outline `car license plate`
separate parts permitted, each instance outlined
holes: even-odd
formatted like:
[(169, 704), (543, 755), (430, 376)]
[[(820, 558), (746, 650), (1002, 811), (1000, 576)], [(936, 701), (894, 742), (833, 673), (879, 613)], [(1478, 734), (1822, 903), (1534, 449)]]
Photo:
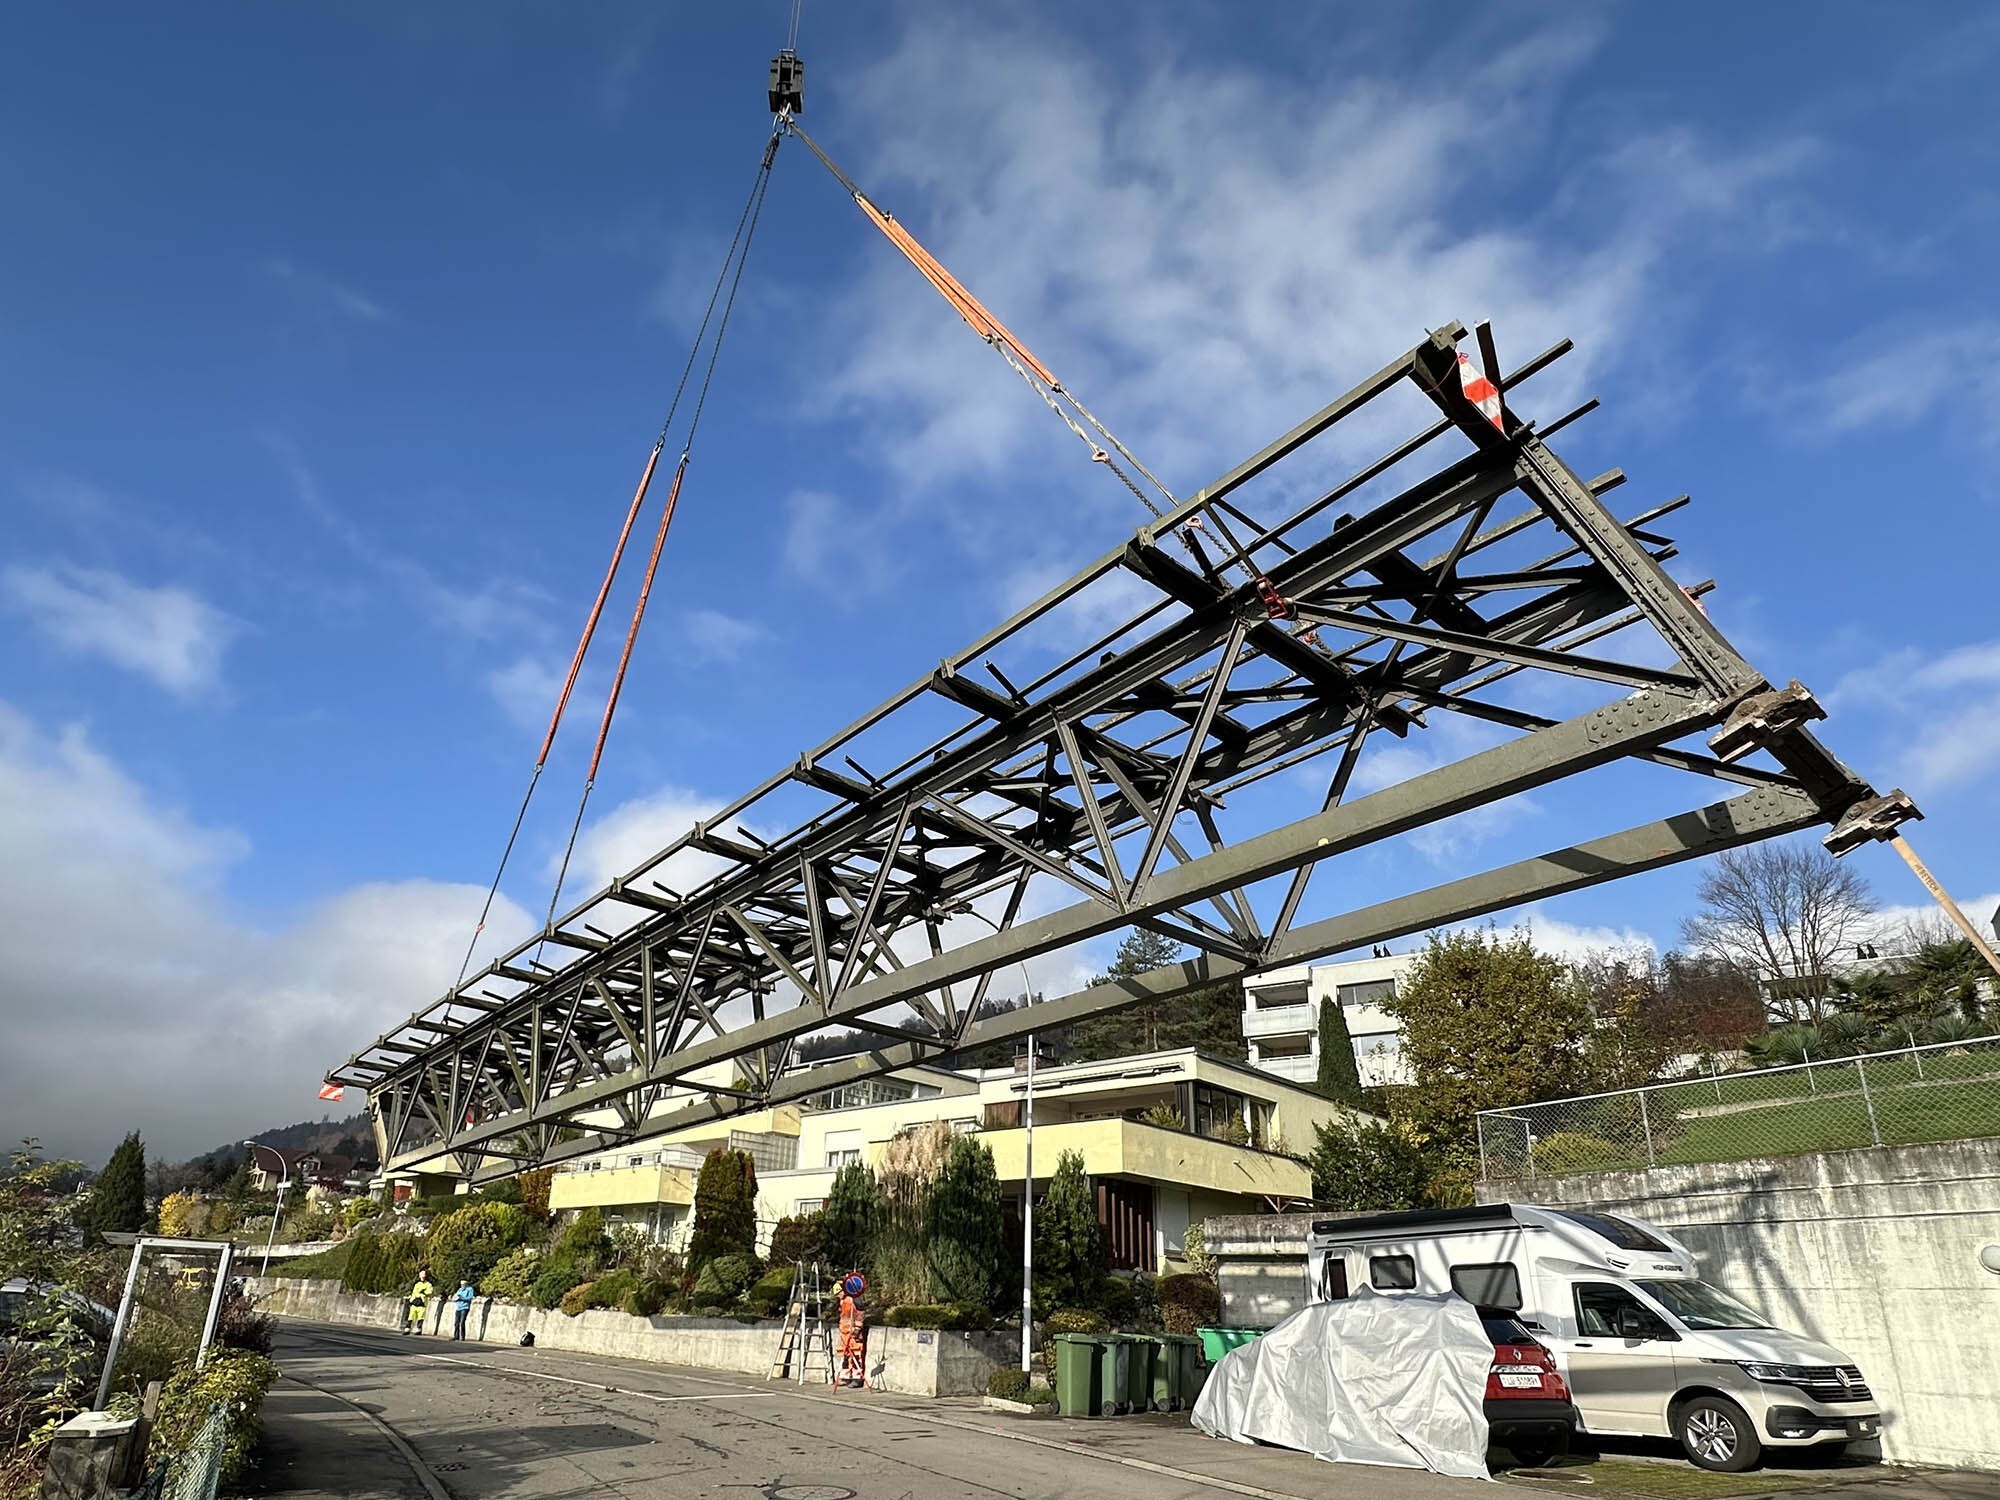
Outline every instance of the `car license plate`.
[(1508, 1389), (1540, 1389), (1544, 1383), (1540, 1373), (1501, 1373), (1499, 1379), (1502, 1387)]

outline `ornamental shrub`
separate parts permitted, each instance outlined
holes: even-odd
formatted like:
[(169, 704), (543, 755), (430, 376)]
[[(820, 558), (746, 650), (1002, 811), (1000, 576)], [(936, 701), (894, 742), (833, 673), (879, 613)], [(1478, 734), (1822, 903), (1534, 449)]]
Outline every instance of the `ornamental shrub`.
[(753, 1257), (733, 1254), (716, 1256), (702, 1266), (698, 1274), (690, 1301), (697, 1308), (712, 1310), (733, 1306), (757, 1276), (757, 1264)]
[(795, 1275), (795, 1266), (793, 1262), (778, 1263), (774, 1257), (771, 1267), (750, 1287), (746, 1300), (749, 1311), (760, 1317), (780, 1316), (785, 1313)]
[(947, 1301), (992, 1304), (1000, 1293), (1005, 1264), (1003, 1240), (1003, 1195), (989, 1146), (968, 1136), (956, 1136), (932, 1184), (929, 1199), (929, 1245), (933, 1282)]
[(557, 1240), (557, 1251), (568, 1255), (582, 1272), (599, 1270), (609, 1263), (613, 1244), (606, 1231), (602, 1213), (596, 1206), (582, 1209), (563, 1229)]
[(694, 1194), (693, 1221), (687, 1263), (698, 1272), (709, 1260), (723, 1256), (753, 1257), (757, 1245), (756, 1208), (757, 1182), (754, 1163), (748, 1152), (719, 1148), (708, 1153), (697, 1177)]
[(991, 1371), (988, 1381), (988, 1394), (996, 1398), (1025, 1403), (1031, 1383), (1029, 1375), (1026, 1371), (1009, 1368)]
[(572, 1318), (579, 1315), (591, 1305), (590, 1300), (595, 1283), (585, 1282), (572, 1287), (559, 1299), (558, 1308), (564, 1315)]
[(437, 1284), (447, 1292), (457, 1289), (461, 1277), (469, 1278), (477, 1288), (506, 1253), (525, 1239), (530, 1225), (526, 1215), (517, 1207), (505, 1203), (477, 1202), (436, 1217), (425, 1239), (425, 1257)]
[(1063, 1151), (1049, 1188), (1035, 1214), (1034, 1289), (1038, 1303), (1057, 1308), (1090, 1307), (1097, 1298), (1108, 1271), (1108, 1257), (1092, 1190), (1080, 1152)]
[(550, 1216), (550, 1190), (554, 1169), (541, 1168), (522, 1172), (516, 1179), (521, 1192), (521, 1206), (531, 1220), (545, 1224)]
[(1209, 1277), (1193, 1274), (1162, 1276), (1157, 1283), (1157, 1296), (1162, 1326), (1168, 1333), (1190, 1335), (1201, 1327), (1214, 1327), (1220, 1318), (1219, 1290)]
[(622, 1307), (623, 1303), (641, 1285), (638, 1276), (629, 1269), (619, 1269), (607, 1273), (590, 1284), (586, 1307), (594, 1309)]
[(575, 1257), (568, 1250), (558, 1249), (543, 1257), (530, 1286), (529, 1299), (534, 1305), (545, 1310), (556, 1308), (571, 1288), (591, 1278), (590, 1272), (579, 1265)]
[(504, 1255), (486, 1275), (482, 1288), (486, 1295), (517, 1303), (530, 1301), (533, 1281), (540, 1268), (540, 1252), (530, 1246), (522, 1246)]
[(775, 1226), (770, 1246), (769, 1261), (773, 1268), (780, 1266), (790, 1268), (800, 1263), (808, 1264), (823, 1261), (825, 1218), (823, 1210), (802, 1216), (782, 1218)]
[(667, 1282), (656, 1279), (646, 1279), (638, 1282), (624, 1300), (623, 1309), (628, 1315), (647, 1318), (657, 1315), (666, 1309), (671, 1300), (673, 1289)]
[(857, 1161), (841, 1168), (832, 1183), (822, 1216), (822, 1250), (829, 1268), (838, 1275), (854, 1269), (871, 1270), (870, 1247), (882, 1209), (881, 1193), (871, 1169)]

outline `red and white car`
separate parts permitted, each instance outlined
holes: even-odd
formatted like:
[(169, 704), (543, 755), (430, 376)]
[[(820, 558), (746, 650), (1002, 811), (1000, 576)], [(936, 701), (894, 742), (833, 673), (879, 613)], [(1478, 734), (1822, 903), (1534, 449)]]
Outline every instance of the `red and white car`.
[(1483, 1401), (1491, 1445), (1506, 1448), (1523, 1467), (1538, 1467), (1568, 1452), (1579, 1420), (1567, 1386), (1549, 1349), (1542, 1345), (1512, 1312), (1483, 1306), (1477, 1310), (1495, 1350)]

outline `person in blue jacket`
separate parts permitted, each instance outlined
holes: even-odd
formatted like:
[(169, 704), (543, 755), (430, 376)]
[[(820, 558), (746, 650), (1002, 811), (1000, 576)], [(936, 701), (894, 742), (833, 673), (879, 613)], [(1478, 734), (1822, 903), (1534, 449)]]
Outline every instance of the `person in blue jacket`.
[(454, 1340), (465, 1340), (467, 1320), (475, 1298), (475, 1289), (469, 1277), (462, 1277), (460, 1285), (454, 1295)]

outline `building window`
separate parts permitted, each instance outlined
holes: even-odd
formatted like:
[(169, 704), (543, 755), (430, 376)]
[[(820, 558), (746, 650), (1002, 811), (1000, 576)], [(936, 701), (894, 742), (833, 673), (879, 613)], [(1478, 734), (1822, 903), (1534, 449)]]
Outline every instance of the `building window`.
[(957, 1135), (968, 1135), (976, 1133), (979, 1128), (979, 1119), (975, 1117), (965, 1117), (949, 1121), (949, 1128)]
[(1255, 1142), (1250, 1137), (1250, 1126), (1244, 1125), (1244, 1096), (1226, 1088), (1215, 1088), (1209, 1084), (1195, 1084), (1194, 1089), (1194, 1134), (1213, 1140), (1225, 1140), (1241, 1146), (1254, 1146)]
[(1498, 1308), (1517, 1313), (1523, 1306), (1518, 1270), (1512, 1263), (1482, 1263), (1451, 1267), (1450, 1280), (1455, 1293), (1477, 1306)]
[(1305, 1005), (1309, 997), (1307, 984), (1302, 982), (1262, 987), (1249, 990), (1252, 1007), (1258, 1010), (1286, 1008)]
[(1320, 1277), (1320, 1294), (1323, 1301), (1345, 1300), (1349, 1295), (1345, 1257), (1338, 1253), (1330, 1253), (1322, 1261)]
[(1406, 1254), (1370, 1257), (1370, 1284), (1376, 1290), (1413, 1290), (1416, 1285), (1416, 1275), (1413, 1257)]
[(627, 1158), (627, 1167), (639, 1167), (645, 1165), (645, 1157), (642, 1155), (632, 1155)]
[(859, 1130), (829, 1131), (825, 1138), (826, 1166), (835, 1169), (861, 1161), (862, 1138)]
[(1393, 999), (1396, 993), (1395, 979), (1382, 979), (1339, 985), (1337, 991), (1339, 1003), (1343, 1007), (1364, 1006), (1379, 1006)]
[(823, 1210), (826, 1200), (822, 1198), (797, 1199), (794, 1208), (795, 1216), (805, 1216)]

